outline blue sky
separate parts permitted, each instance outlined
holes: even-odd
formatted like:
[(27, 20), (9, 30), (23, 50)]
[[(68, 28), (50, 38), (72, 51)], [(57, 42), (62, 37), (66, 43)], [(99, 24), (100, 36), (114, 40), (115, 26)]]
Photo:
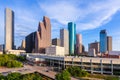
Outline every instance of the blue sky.
[(0, 40), (0, 44), (3, 44), (4, 42), (4, 11), (6, 7), (11, 8), (15, 13), (15, 43), (17, 46), (21, 44), (21, 39), (22, 41), (25, 37), (27, 35), (32, 32), (36, 31), (38, 27), (38, 23), (40, 20), (41, 22), (44, 15), (49, 17), (51, 19), (52, 29), (52, 38), (59, 38), (59, 31), (62, 27), (63, 28), (67, 29), (67, 23), (71, 21), (76, 22), (77, 32), (78, 33), (82, 34), (83, 38), (83, 43), (85, 46), (87, 51), (88, 45), (88, 43), (94, 42), (95, 40), (99, 41), (99, 33), (101, 29), (106, 29), (108, 34), (108, 35), (113, 37), (113, 50), (120, 50), (120, 0), (0, 0)]

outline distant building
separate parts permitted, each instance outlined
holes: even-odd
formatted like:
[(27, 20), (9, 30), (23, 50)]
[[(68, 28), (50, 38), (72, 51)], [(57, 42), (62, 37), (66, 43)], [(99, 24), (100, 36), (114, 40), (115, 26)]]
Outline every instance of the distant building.
[(112, 37), (111, 36), (107, 36), (107, 49), (108, 51), (112, 51)]
[(5, 52), (7, 53), (5, 54), (12, 54), (19, 55), (23, 53), (27, 53), (26, 52), (25, 50), (9, 50)]
[(75, 48), (76, 42), (76, 24), (72, 22), (69, 22), (68, 24), (69, 36), (69, 53), (73, 55), (74, 55), (75, 51), (76, 46)]
[(86, 46), (82, 45), (82, 52), (85, 52), (85, 47)]
[(102, 53), (106, 53), (107, 51), (107, 34), (106, 30), (101, 30), (100, 33), (100, 52)]
[(61, 29), (60, 32), (60, 36), (61, 46), (64, 47), (65, 51), (65, 55), (68, 55), (69, 53), (69, 34), (68, 30), (64, 29)]
[(108, 54), (107, 54), (102, 57), (107, 58), (119, 58), (120, 60), (120, 51), (109, 51)]
[(4, 52), (4, 44), (1, 44), (0, 47), (0, 54), (3, 54)]
[(50, 45), (51, 47), (51, 26), (50, 19), (48, 17), (44, 16), (43, 18), (43, 22), (39, 22), (38, 29), (37, 34), (36, 32), (35, 46), (35, 53), (45, 53), (45, 48), (49, 47)]
[(25, 50), (26, 46), (26, 44), (25, 40), (22, 40), (21, 47), (19, 47), (23, 50)]
[(76, 53), (78, 54), (82, 53), (82, 35), (80, 34), (76, 34)]
[(56, 38), (52, 39), (52, 45), (60, 46), (60, 39)]
[(35, 42), (36, 32), (34, 32), (30, 34), (25, 37), (25, 47), (26, 53), (30, 53), (34, 52), (35, 48)]
[(65, 56), (65, 51), (64, 47), (62, 47), (53, 45), (47, 48), (46, 49), (46, 54), (51, 55), (52, 55)]
[(14, 49), (14, 13), (11, 9), (7, 8), (5, 10), (5, 51), (9, 50)]
[(96, 54), (98, 54), (100, 51), (99, 52), (100, 48), (99, 42), (93, 42), (95, 43), (91, 43), (87, 46), (89, 46), (88, 50), (89, 48), (88, 52), (90, 49), (95, 49)]
[(3, 52), (4, 50), (4, 44), (1, 44), (0, 47), (0, 51)]
[(89, 48), (88, 56), (90, 56), (95, 57), (96, 55), (96, 53), (95, 48), (91, 48), (90, 50)]

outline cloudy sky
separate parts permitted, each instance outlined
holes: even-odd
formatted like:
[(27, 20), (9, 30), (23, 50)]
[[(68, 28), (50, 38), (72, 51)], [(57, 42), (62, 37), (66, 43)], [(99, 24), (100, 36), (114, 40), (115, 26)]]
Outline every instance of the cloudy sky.
[(4, 12), (5, 8), (9, 8), (13, 10), (15, 14), (15, 43), (18, 47), (21, 43), (21, 39), (22, 41), (25, 37), (27, 35), (32, 32), (36, 31), (38, 27), (38, 22), (43, 20), (43, 16), (47, 16), (51, 19), (52, 29), (52, 38), (59, 38), (59, 31), (62, 27), (63, 28), (67, 29), (67, 23), (72, 21), (76, 23), (77, 33), (82, 34), (83, 38), (83, 43), (85, 46), (87, 51), (88, 44), (95, 41), (95, 40), (99, 41), (99, 34), (100, 30), (105, 29), (107, 30), (108, 36), (112, 36), (113, 38), (113, 50), (120, 50), (120, 0), (0, 0), (0, 44), (3, 44), (4, 42)]

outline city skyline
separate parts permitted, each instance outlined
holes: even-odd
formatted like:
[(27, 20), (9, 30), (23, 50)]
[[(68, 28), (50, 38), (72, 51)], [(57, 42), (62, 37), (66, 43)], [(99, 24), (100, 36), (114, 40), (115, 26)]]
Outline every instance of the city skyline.
[[(94, 0), (93, 2), (88, 2), (81, 0), (80, 1), (76, 0), (74, 2), (71, 0), (69, 2), (66, 0), (59, 1), (51, 0), (51, 2), (47, 0), (41, 2), (37, 0), (31, 0), (31, 2), (29, 2), (21, 0), (16, 1), (14, 0), (8, 1), (10, 0), (6, 0), (4, 1), (0, 1), (0, 12), (3, 14), (0, 14), (1, 19), (0, 20), (0, 26), (1, 30), (0, 35), (1, 41), (0, 39), (0, 44), (3, 44), (4, 42), (4, 37), (3, 33), (4, 29), (4, 9), (7, 7), (11, 8), (15, 13), (15, 44), (19, 47), (22, 41), (25, 37), (26, 36), (32, 32), (36, 31), (37, 30), (38, 22), (41, 21), (42, 21), (42, 16), (46, 15), (46, 16), (50, 17), (52, 26), (52, 38), (59, 38), (59, 32), (61, 28), (63, 28), (67, 29), (67, 23), (70, 21), (72, 21), (76, 23), (77, 31), (77, 33), (82, 34), (83, 38), (83, 46), (84, 44), (87, 51), (88, 45), (88, 44), (95, 41), (95, 40), (99, 41), (99, 34), (100, 30), (105, 29), (107, 30), (108, 35), (109, 37), (109, 35), (113, 37), (113, 50), (119, 50), (120, 52), (120, 39), (119, 35), (120, 35), (119, 29), (120, 23), (119, 24), (120, 16), (120, 5), (119, 7), (120, 1), (116, 0), (116, 2), (111, 0), (101, 1)], [(63, 8), (59, 8), (63, 5), (67, 5)], [(29, 9), (28, 6), (29, 5), (34, 5), (31, 7), (29, 6)], [(60, 12), (59, 14), (59, 10), (65, 10)], [(77, 4), (75, 7), (75, 3), (77, 2)], [(54, 1), (55, 1), (55, 3), (51, 3)], [(91, 5), (94, 3), (96, 5)], [(104, 6), (98, 6), (102, 4), (102, 5)], [(57, 7), (55, 8), (53, 7), (55, 6)], [(97, 19), (95, 18), (97, 15)], [(86, 11), (82, 10), (85, 9)], [(60, 3), (59, 4), (59, 5), (56, 4)], [(88, 8), (89, 6), (90, 10)], [(107, 3), (105, 4), (102, 3)], [(16, 5), (11, 5), (14, 4)], [(56, 8), (58, 8), (58, 11), (57, 9)], [(25, 14), (20, 14), (23, 13)], [(89, 41), (88, 39), (89, 36)], [(48, 4), (49, 2), (49, 6)], [(81, 9), (82, 8), (84, 9)], [(55, 12), (52, 12), (53, 11)]]

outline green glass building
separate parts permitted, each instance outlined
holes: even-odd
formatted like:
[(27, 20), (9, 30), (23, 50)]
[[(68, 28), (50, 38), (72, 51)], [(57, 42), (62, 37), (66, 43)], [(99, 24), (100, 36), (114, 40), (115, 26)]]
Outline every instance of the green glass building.
[(76, 40), (76, 24), (72, 22), (69, 22), (68, 24), (69, 36), (69, 53), (72, 55), (74, 55), (75, 51), (76, 46), (75, 48)]

